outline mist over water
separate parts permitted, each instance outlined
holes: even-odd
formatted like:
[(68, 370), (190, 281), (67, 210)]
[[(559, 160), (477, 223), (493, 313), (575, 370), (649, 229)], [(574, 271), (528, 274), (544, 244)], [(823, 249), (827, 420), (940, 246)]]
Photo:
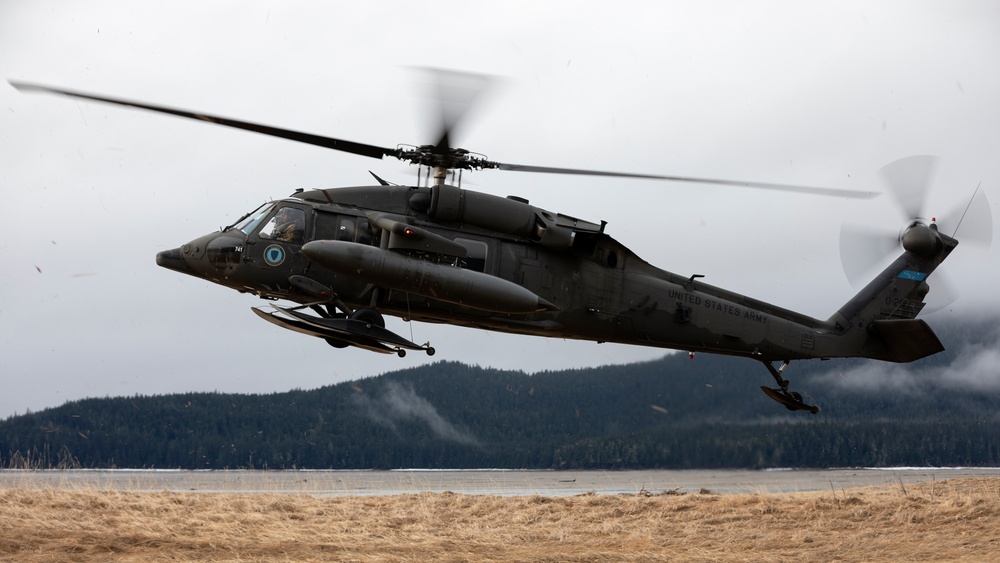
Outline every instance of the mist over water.
[(353, 402), (360, 407), (368, 418), (395, 431), (397, 423), (406, 423), (415, 421), (425, 423), (435, 437), (461, 444), (479, 446), (479, 441), (467, 429), (459, 427), (444, 418), (429, 400), (417, 394), (411, 385), (388, 380), (382, 388), (380, 394), (374, 397), (362, 392), (353, 396)]

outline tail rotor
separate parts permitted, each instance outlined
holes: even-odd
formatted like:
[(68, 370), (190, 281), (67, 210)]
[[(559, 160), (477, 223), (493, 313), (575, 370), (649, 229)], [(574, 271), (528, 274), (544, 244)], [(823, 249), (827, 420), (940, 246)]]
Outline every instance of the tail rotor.
[[(919, 155), (899, 159), (880, 169), (879, 175), (896, 205), (901, 221), (894, 227), (874, 227), (867, 225), (844, 224), (841, 229), (840, 240), (841, 261), (846, 277), (856, 287), (862, 286), (902, 250), (904, 235), (916, 227), (935, 225), (940, 232), (966, 243), (988, 248), (992, 241), (993, 231), (992, 216), (986, 194), (977, 187), (973, 196), (938, 216), (928, 214), (926, 206), (939, 159), (933, 156)], [(957, 298), (953, 285), (937, 274), (927, 311), (945, 307)]]

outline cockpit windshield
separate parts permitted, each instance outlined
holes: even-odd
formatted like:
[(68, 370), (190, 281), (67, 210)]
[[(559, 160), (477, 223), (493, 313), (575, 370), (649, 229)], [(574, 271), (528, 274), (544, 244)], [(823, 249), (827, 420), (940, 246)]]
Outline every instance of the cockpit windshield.
[(239, 230), (248, 235), (259, 225), (268, 214), (274, 206), (274, 202), (269, 202), (264, 204), (254, 211), (246, 215), (236, 223), (230, 227)]

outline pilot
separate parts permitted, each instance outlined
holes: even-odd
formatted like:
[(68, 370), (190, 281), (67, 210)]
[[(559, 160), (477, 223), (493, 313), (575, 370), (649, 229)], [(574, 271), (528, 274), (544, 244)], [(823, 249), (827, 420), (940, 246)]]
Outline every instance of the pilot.
[(304, 225), (304, 215), (301, 210), (289, 207), (284, 207), (278, 211), (274, 219), (275, 227), (271, 233), (271, 237), (277, 240), (287, 242), (294, 242), (302, 240)]

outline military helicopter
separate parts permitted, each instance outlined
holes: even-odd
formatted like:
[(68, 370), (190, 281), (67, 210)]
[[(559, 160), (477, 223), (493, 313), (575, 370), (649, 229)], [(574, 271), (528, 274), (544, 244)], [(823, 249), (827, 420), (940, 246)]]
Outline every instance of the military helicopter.
[[(778, 386), (760, 389), (790, 410), (820, 411), (792, 389), (783, 372), (793, 360), (858, 357), (907, 363), (944, 350), (934, 331), (916, 315), (923, 309), (929, 277), (959, 243), (907, 202), (904, 225), (889, 246), (903, 249), (897, 258), (829, 318), (823, 321), (702, 282), (700, 274), (678, 275), (651, 265), (606, 233), (606, 222), (593, 222), (536, 207), (520, 196), (500, 197), (461, 188), (461, 172), (483, 169), (692, 182), (810, 193), (819, 196), (870, 198), (878, 193), (754, 182), (599, 171), (501, 163), (452, 145), (450, 134), (464, 110), (442, 114), (443, 129), (434, 145), (382, 147), (173, 108), (54, 87), (10, 81), (17, 90), (50, 93), (200, 120), (377, 159), (391, 157), (420, 166), (428, 175), (414, 186), (394, 185), (373, 174), (379, 185), (295, 191), (287, 198), (266, 203), (229, 226), (156, 255), (158, 265), (273, 302), (267, 307), (252, 307), (257, 316), (280, 327), (323, 340), (335, 348), (355, 347), (404, 357), (408, 350), (435, 354), (429, 343), (417, 344), (385, 328), (385, 314), (411, 321), (448, 324), (516, 334), (617, 343), (746, 357), (762, 362)], [(924, 156), (889, 164), (883, 175), (902, 193), (910, 189), (909, 170), (924, 164)]]

